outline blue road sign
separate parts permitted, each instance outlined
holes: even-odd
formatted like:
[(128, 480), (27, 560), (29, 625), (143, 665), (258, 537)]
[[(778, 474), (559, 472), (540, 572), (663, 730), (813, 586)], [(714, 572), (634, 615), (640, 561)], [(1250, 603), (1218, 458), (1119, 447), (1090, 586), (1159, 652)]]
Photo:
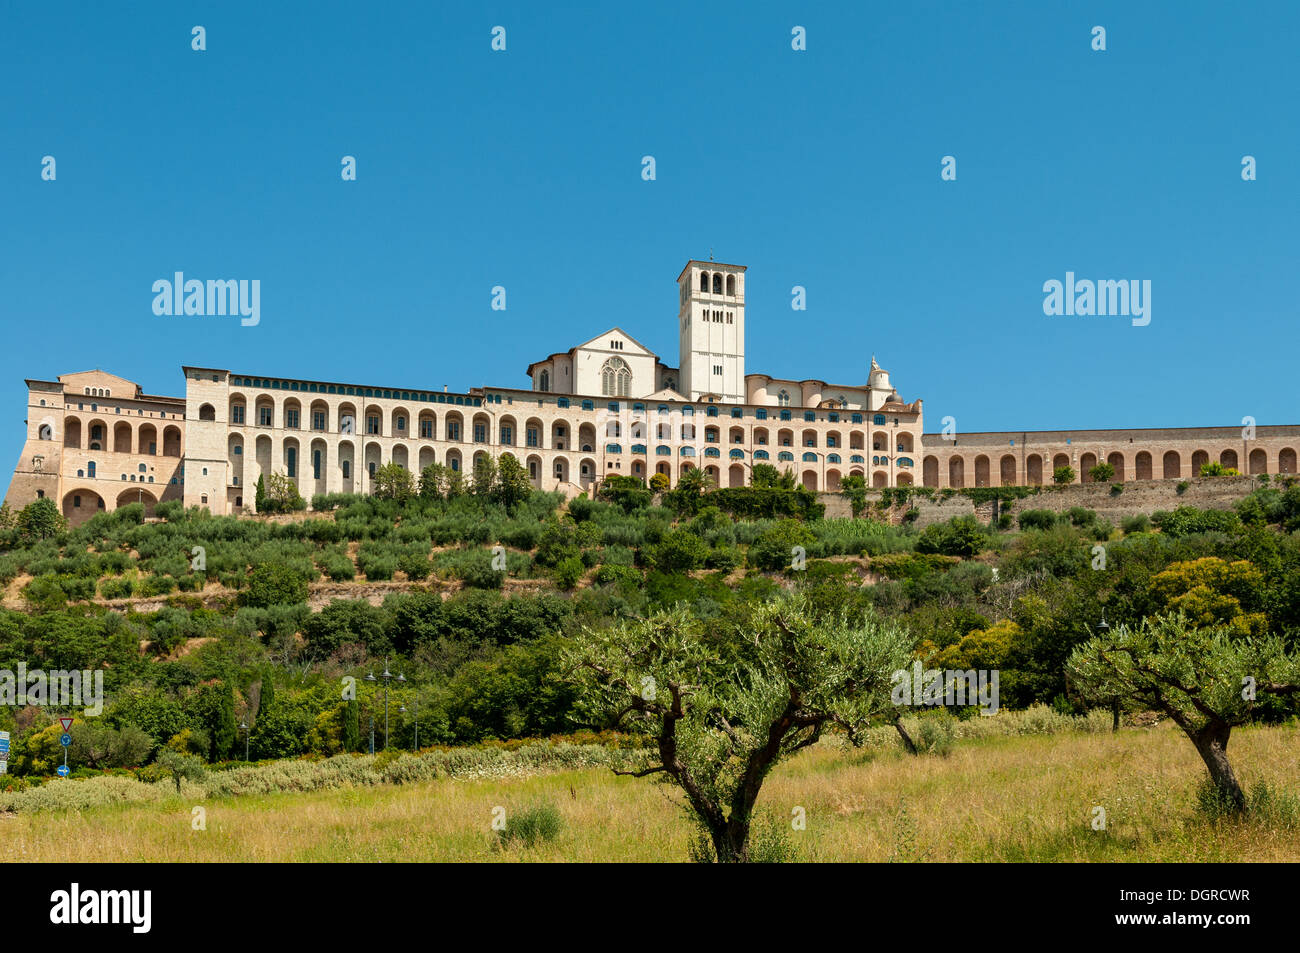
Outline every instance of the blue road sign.
[(72, 738), (70, 734), (65, 732), (60, 737), (60, 744), (65, 747), (70, 746), (72, 742)]
[(57, 767), (57, 772), (60, 777), (65, 777), (69, 774), (69, 769), (67, 765), (61, 765)]

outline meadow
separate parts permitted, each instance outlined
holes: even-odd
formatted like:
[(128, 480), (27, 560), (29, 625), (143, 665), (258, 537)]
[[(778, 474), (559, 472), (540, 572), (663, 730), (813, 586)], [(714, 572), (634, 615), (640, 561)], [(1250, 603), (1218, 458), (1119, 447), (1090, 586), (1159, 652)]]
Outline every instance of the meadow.
[[(1153, 727), (960, 738), (947, 755), (907, 756), (896, 744), (854, 749), (832, 738), (780, 765), (762, 790), (756, 839), (780, 860), (832, 862), (1207, 862), (1300, 861), (1300, 724), (1246, 727), (1233, 734), (1233, 756), (1247, 790), (1272, 792), (1266, 809), (1237, 820), (1208, 820), (1197, 806), (1205, 769), (1181, 733), (1166, 722)], [(648, 780), (616, 776), (605, 766), (483, 777), (341, 787), (324, 791), (208, 797), (187, 781), (178, 797), (167, 781), (157, 802), (0, 814), (9, 861), (469, 862), (679, 862), (688, 860), (693, 830), (676, 791)], [(552, 837), (501, 847), (492, 829), (494, 811), (507, 817), (540, 805), (553, 808), (559, 819)], [(200, 805), (206, 813), (206, 830), (193, 830), (192, 809)], [(1106, 830), (1093, 829), (1098, 806), (1106, 811)], [(800, 807), (807, 821), (804, 830), (792, 826)]]

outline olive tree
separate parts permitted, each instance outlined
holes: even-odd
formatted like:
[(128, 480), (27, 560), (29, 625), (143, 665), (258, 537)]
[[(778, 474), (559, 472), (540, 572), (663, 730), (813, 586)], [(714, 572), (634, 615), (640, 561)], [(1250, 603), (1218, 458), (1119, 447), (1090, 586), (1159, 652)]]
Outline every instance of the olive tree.
[(1186, 733), (1204, 762), (1212, 783), (1230, 810), (1241, 811), (1245, 806), (1245, 796), (1226, 754), (1231, 729), (1248, 721), (1259, 694), (1289, 694), (1300, 691), (1300, 655), (1288, 652), (1283, 641), (1275, 637), (1253, 637), (1227, 626), (1195, 627), (1181, 614), (1144, 619), (1139, 627), (1122, 625), (1075, 648), (1066, 666), (1070, 681), (1089, 699), (1125, 698), (1165, 713)]
[(751, 818), (763, 782), (777, 763), (818, 740), (833, 725), (853, 736), (880, 715), (892, 721), (891, 676), (910, 662), (913, 640), (900, 625), (873, 615), (817, 614), (803, 595), (795, 594), (749, 607), (739, 619), (709, 625), (681, 606), (639, 620), (623, 620), (606, 629), (583, 629), (566, 653), (566, 668), (578, 688), (579, 705), (596, 723), (652, 734), (653, 747), (634, 754), (615, 772), (640, 777), (655, 775), (682, 791), (691, 812), (707, 831), (718, 861), (748, 862)]

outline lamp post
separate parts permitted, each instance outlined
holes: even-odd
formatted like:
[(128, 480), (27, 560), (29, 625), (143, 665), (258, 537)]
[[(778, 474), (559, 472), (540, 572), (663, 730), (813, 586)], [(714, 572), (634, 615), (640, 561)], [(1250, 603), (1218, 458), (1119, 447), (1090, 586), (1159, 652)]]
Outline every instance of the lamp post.
[[(380, 678), (384, 680), (385, 721), (384, 750), (387, 748), (389, 733), (389, 694), (388, 683), (395, 678), (400, 683), (406, 683), (404, 676), (400, 674), (394, 675), (389, 669), (388, 660), (386, 656), (384, 670), (377, 679), (373, 672), (367, 674), (365, 680), (373, 684), (377, 683)], [(373, 715), (372, 711), (371, 720), (372, 724), (371, 731), (371, 753), (374, 753), (374, 738)]]
[(249, 726), (245, 720), (241, 721), (240, 729), (245, 733), (245, 762), (249, 762)]
[[(418, 730), (419, 726), (418, 721), (418, 702), (413, 700), (414, 734), (414, 740), (413, 751), (418, 752)], [(399, 707), (399, 713), (405, 714), (406, 708), (404, 704)]]

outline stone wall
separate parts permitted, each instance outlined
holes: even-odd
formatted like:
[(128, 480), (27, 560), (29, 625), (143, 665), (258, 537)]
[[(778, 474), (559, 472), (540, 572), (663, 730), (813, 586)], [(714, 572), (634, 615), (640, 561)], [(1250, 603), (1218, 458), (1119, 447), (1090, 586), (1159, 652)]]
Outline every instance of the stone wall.
[[(1061, 512), (1077, 506), (1095, 511), (1100, 518), (1117, 525), (1123, 518), (1140, 514), (1149, 515), (1159, 510), (1171, 511), (1182, 504), (1204, 509), (1230, 509), (1253, 490), (1261, 486), (1256, 477), (1236, 477), (1198, 478), (1186, 481), (1186, 489), (1179, 494), (1177, 481), (1131, 481), (1123, 484), (1120, 493), (1113, 492), (1111, 483), (1074, 484), (1061, 487), (1042, 487), (1039, 492), (1023, 498), (999, 504), (1000, 512), (1016, 514), (1026, 510), (1043, 509)], [(986, 523), (993, 517), (993, 503), (982, 503), (977, 507), (969, 497), (957, 493), (942, 501), (937, 492), (932, 499), (914, 495), (907, 503), (918, 510), (917, 526), (946, 521), (957, 516), (974, 514)], [(826, 505), (826, 517), (849, 517), (851, 513), (848, 503), (839, 494), (821, 493), (818, 499)], [(874, 504), (880, 500), (880, 491), (867, 490), (867, 499)], [(894, 521), (901, 519), (903, 508), (895, 507)]]

